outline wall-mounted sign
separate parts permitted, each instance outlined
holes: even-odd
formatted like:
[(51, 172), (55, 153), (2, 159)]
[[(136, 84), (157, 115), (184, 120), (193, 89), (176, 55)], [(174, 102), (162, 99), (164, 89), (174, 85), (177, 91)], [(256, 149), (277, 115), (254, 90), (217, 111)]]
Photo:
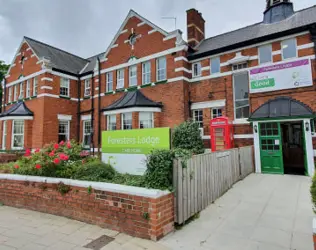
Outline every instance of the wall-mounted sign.
[(170, 128), (156, 128), (152, 129), (123, 130), (111, 131), (102, 131), (102, 160), (106, 163), (110, 163), (118, 171), (122, 173), (126, 173), (138, 175), (142, 175), (146, 170), (146, 156), (154, 149), (170, 149)]
[(313, 85), (312, 75), (311, 68), (311, 63), (309, 59), (303, 59), (284, 63), (275, 64), (270, 66), (260, 67), (253, 69), (249, 71), (250, 81), (250, 93), (258, 93), (263, 92), (280, 90), (311, 86)]

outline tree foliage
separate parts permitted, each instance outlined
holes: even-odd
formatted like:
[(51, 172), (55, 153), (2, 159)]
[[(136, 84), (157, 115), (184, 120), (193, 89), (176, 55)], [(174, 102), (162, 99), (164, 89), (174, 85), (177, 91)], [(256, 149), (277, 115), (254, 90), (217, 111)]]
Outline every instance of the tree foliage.
[(3, 82), (1, 81), (5, 78), (4, 77), (8, 70), (9, 69), (9, 65), (5, 64), (5, 62), (0, 60), (0, 82)]

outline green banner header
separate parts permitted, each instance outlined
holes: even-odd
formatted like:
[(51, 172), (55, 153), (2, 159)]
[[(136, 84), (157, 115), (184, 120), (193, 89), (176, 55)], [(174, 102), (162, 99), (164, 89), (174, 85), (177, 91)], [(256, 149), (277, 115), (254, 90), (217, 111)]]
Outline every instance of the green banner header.
[(132, 154), (148, 154), (154, 149), (170, 149), (170, 128), (154, 128), (152, 129), (145, 129), (127, 130), (105, 131), (102, 132), (102, 152), (105, 153)]

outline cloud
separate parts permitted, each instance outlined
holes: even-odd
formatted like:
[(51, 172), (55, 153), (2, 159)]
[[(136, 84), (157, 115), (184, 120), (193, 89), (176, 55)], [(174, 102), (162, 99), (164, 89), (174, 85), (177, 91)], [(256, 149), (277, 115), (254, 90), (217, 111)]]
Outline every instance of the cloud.
[[(175, 26), (173, 19), (162, 19), (167, 16), (177, 18), (177, 27), (183, 31), (186, 37), (186, 9), (195, 8), (201, 11), (206, 21), (206, 36), (212, 36), (261, 21), (265, 5), (265, 0), (244, 0), (240, 1), (232, 0), (123, 0), (56, 0), (52, 1), (46, 0), (0, 0), (0, 59), (10, 63), (23, 37), (27, 36), (47, 43), (83, 57), (88, 57), (105, 51), (131, 8), (162, 28), (168, 31), (174, 30)], [(295, 9), (302, 9), (313, 5), (315, 0), (294, 0)]]

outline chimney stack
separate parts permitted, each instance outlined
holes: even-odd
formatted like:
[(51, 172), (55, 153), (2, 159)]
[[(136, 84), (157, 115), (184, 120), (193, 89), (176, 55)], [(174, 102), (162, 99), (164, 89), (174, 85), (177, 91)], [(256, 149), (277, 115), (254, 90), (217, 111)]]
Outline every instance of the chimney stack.
[(187, 10), (187, 30), (188, 44), (193, 48), (205, 38), (205, 21), (202, 16), (202, 14), (195, 9), (191, 9)]

